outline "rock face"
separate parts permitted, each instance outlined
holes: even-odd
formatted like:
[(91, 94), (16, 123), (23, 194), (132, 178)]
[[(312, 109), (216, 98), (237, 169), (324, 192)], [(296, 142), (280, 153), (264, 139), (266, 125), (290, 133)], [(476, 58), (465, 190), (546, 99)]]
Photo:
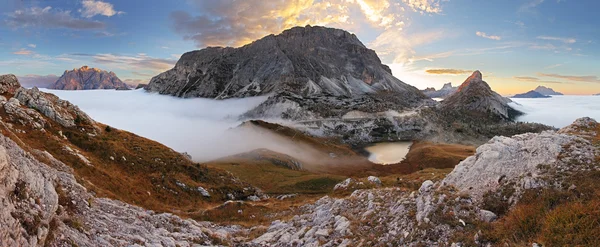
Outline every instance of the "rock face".
[(485, 114), (508, 120), (514, 118), (522, 113), (509, 106), (510, 99), (505, 98), (494, 92), (486, 82), (482, 80), (482, 73), (476, 70), (458, 89), (456, 93), (453, 94), (444, 100), (441, 105), (442, 109), (450, 111), (462, 111), (468, 114), (472, 113)]
[(518, 94), (511, 97), (513, 98), (551, 98), (551, 96), (548, 96), (532, 90), (533, 91), (526, 92), (528, 93)]
[(75, 126), (77, 121), (93, 124), (94, 122), (88, 115), (79, 109), (79, 108), (68, 101), (63, 100), (52, 94), (42, 92), (37, 88), (35, 87), (31, 89), (19, 88), (21, 89), (16, 90), (14, 98), (19, 103), (31, 108), (35, 109), (64, 127), (71, 127)]
[(0, 75), (0, 94), (3, 94), (7, 93), (14, 94), (21, 86), (16, 76), (11, 74), (6, 74), (8, 75)]
[(576, 136), (561, 134), (551, 131), (547, 131), (540, 134), (529, 133), (510, 137), (495, 137), (486, 144), (477, 148), (476, 154), (462, 162), (444, 179), (444, 183), (452, 185), (462, 192), (466, 192), (476, 198), (481, 198), (487, 191), (495, 191), (505, 184), (515, 182), (517, 192), (527, 189), (541, 187), (545, 185), (540, 176), (544, 171), (540, 165), (563, 166), (567, 167), (564, 160), (559, 160), (559, 154), (587, 163), (595, 158), (595, 150), (588, 141)]
[(459, 87), (453, 87), (451, 83), (447, 83), (439, 90), (431, 89), (431, 88), (424, 90), (423, 93), (427, 96), (431, 98), (445, 98), (451, 95), (457, 91)]
[(227, 48), (213, 47), (187, 53), (182, 56), (173, 69), (154, 77), (146, 88), (147, 90), (181, 97), (200, 97), (221, 99), (262, 95), (281, 92), (288, 92), (302, 96), (309, 96), (323, 94), (348, 97), (381, 91), (408, 92), (406, 101), (424, 97), (419, 90), (406, 84), (392, 76), (391, 71), (387, 66), (382, 64), (374, 51), (367, 48), (352, 34), (342, 30), (315, 26), (291, 28), (278, 35), (270, 35), (239, 48)]
[(41, 163), (11, 140), (0, 135), (0, 202), (2, 206), (0, 213), (0, 246), (63, 246), (67, 245), (88, 246), (120, 246), (134, 243), (150, 245), (187, 246), (191, 243), (214, 245), (210, 235), (221, 228), (223, 232), (232, 231), (225, 227), (220, 227), (204, 222), (196, 222), (192, 220), (185, 220), (170, 214), (159, 214), (117, 201), (103, 198), (95, 198), (81, 185), (76, 181), (70, 168), (47, 153), (41, 152), (52, 166)]
[(543, 86), (538, 86), (537, 88), (532, 91), (534, 91), (546, 96), (559, 95), (563, 95), (562, 93), (554, 91), (552, 88), (550, 88)]
[(114, 72), (109, 72), (94, 68), (90, 68), (87, 66), (83, 66), (83, 67), (69, 71), (65, 71), (63, 74), (54, 84), (49, 87), (50, 89), (69, 90), (80, 90), (103, 89), (111, 89), (128, 88), (128, 86), (118, 78)]

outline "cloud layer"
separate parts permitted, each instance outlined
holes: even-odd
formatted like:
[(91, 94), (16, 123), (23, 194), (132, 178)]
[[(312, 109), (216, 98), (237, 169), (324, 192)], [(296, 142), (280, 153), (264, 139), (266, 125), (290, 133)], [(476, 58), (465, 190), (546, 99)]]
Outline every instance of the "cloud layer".
[(597, 107), (600, 105), (600, 96), (553, 96), (552, 98), (536, 99), (511, 99), (521, 105), (511, 103), (512, 106), (526, 113), (526, 115), (518, 118), (517, 121), (532, 122), (536, 122), (560, 128), (564, 127), (570, 124), (578, 118), (585, 117), (591, 117), (596, 119), (600, 119), (600, 108)]
[(111, 90), (97, 90), (75, 91), (53, 90), (44, 89), (44, 91), (52, 93), (77, 105), (95, 120), (117, 128), (126, 130), (164, 144), (180, 152), (187, 152), (192, 155), (195, 161), (207, 161), (226, 156), (249, 151), (269, 145), (268, 141), (260, 136), (249, 136), (253, 133), (233, 133), (226, 131), (241, 124), (236, 118), (266, 100), (266, 97), (223, 100), (216, 100), (199, 98), (185, 99), (151, 93), (140, 90), (123, 91)]

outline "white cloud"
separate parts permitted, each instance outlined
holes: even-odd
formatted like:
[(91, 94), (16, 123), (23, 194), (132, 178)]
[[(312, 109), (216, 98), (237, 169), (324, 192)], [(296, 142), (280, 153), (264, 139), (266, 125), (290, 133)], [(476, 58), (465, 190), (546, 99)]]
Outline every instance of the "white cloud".
[(529, 1), (520, 6), (519, 10), (517, 11), (522, 12), (532, 12), (536, 7), (544, 2), (544, 0), (529, 0)]
[(369, 47), (377, 51), (377, 54), (381, 57), (384, 62), (399, 64), (412, 64), (415, 60), (416, 56), (415, 47), (437, 41), (444, 36), (444, 31), (440, 30), (428, 31), (429, 32), (414, 33), (409, 35), (402, 31), (393, 29), (388, 29), (379, 35), (374, 41), (369, 44)]
[(496, 40), (501, 40), (501, 37), (496, 35), (489, 35), (484, 32), (478, 31), (476, 33), (477, 36), (482, 37), (487, 39)]
[(38, 46), (35, 44), (28, 44), (27, 46), (31, 48), (35, 48)]
[(76, 18), (72, 16), (70, 11), (56, 10), (49, 6), (44, 8), (36, 7), (16, 10), (13, 12), (7, 14), (7, 18), (4, 20), (4, 24), (9, 27), (14, 28), (40, 27), (47, 28), (63, 28), (79, 30), (102, 29), (106, 26), (104, 23), (97, 21), (92, 21)]
[(103, 2), (104, 1), (89, 0), (85, 0), (83, 1), (82, 2), (83, 8), (79, 10), (79, 11), (83, 17), (90, 18), (94, 16), (99, 15), (110, 17), (115, 15), (124, 14), (124, 12), (122, 11), (116, 11), (111, 3)]
[(566, 44), (573, 44), (577, 42), (578, 41), (574, 38), (559, 37), (549, 36), (538, 36), (537, 39), (545, 40), (556, 41), (562, 42)]
[(13, 52), (13, 54), (18, 55), (23, 55), (27, 56), (35, 54), (33, 51), (25, 49), (26, 48), (23, 48), (17, 51)]
[(403, 2), (415, 11), (423, 13), (441, 13), (442, 11), (439, 0), (403, 0)]

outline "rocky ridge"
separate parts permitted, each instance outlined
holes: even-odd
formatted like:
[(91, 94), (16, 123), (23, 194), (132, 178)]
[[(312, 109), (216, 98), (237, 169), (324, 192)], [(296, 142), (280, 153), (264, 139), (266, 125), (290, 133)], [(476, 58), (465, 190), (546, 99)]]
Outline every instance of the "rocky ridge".
[(130, 87), (119, 79), (114, 72), (108, 72), (95, 68), (91, 68), (87, 66), (82, 66), (81, 68), (65, 71), (61, 77), (52, 85), (49, 87), (50, 89), (67, 90), (80, 90), (103, 89), (127, 89)]
[(458, 89), (458, 87), (454, 87), (453, 88), (452, 83), (447, 83), (443, 85), (443, 87), (439, 90), (435, 90), (434, 88), (430, 88), (426, 90), (422, 92), (427, 96), (431, 98), (445, 98), (456, 92)]

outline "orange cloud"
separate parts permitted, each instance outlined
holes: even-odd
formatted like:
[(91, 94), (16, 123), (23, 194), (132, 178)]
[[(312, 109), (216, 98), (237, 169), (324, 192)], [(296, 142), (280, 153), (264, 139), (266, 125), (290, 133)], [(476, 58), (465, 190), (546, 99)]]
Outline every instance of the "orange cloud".
[(469, 74), (473, 72), (473, 70), (469, 70), (453, 69), (429, 69), (424, 72), (431, 74), (447, 74), (456, 75), (465, 74)]
[(33, 51), (29, 50), (22, 48), (24, 49), (21, 49), (17, 51), (13, 52), (13, 54), (18, 55), (23, 55), (27, 56), (35, 54), (34, 53)]

